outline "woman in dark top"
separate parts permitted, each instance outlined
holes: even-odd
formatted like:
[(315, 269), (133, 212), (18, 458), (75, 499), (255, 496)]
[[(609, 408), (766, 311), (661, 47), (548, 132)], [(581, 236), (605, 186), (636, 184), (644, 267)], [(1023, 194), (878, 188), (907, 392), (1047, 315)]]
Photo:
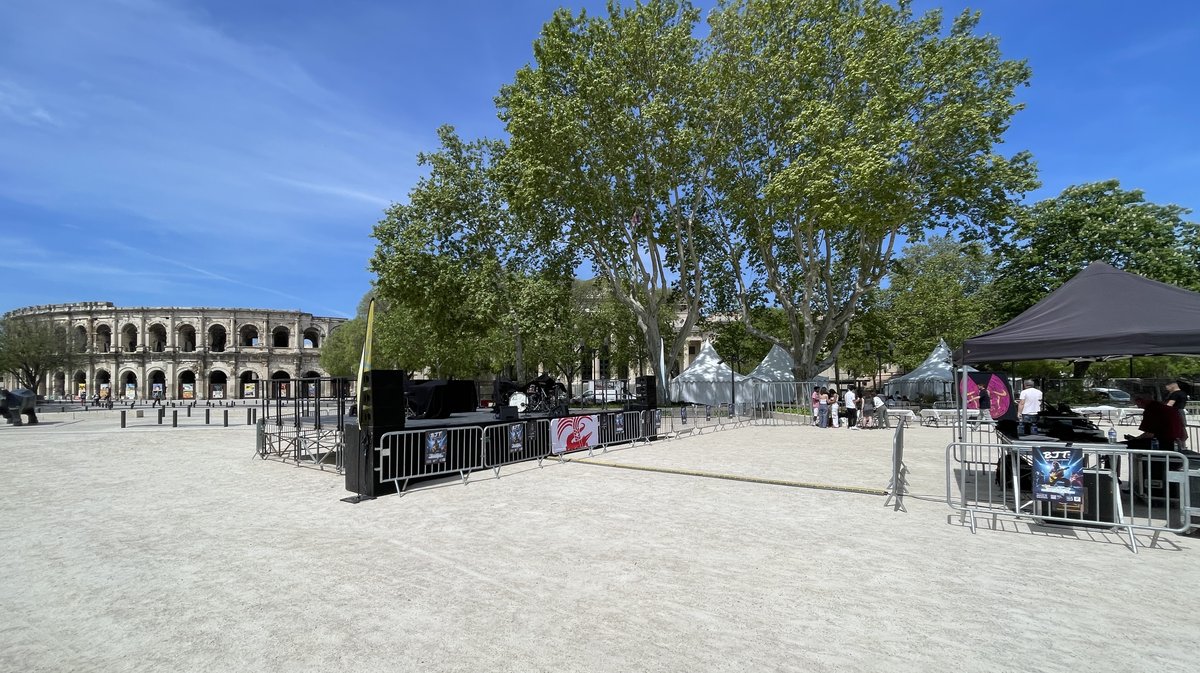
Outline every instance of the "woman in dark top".
[(1177, 443), (1180, 449), (1186, 448), (1187, 439), (1186, 430), (1187, 423), (1186, 412), (1186, 407), (1188, 400), (1188, 396), (1182, 388), (1180, 381), (1175, 381), (1167, 384), (1166, 389), (1168, 393), (1165, 404), (1178, 412), (1184, 431), (1183, 437)]

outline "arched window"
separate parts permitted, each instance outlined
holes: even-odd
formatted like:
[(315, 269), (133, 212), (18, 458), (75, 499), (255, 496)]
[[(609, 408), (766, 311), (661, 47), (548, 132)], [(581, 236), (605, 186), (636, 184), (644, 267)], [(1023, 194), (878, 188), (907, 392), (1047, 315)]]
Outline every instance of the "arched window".
[(73, 333), (73, 345), (76, 352), (82, 353), (87, 351), (87, 346), (88, 336), (86, 328), (81, 325), (75, 327)]
[[(136, 350), (138, 343), (138, 331), (136, 326), (132, 324), (127, 324), (122, 330), (122, 340), (121, 345), (124, 351), (129, 352)], [(123, 389), (122, 394), (125, 394)]]
[(290, 341), (290, 331), (287, 327), (281, 326), (276, 326), (272, 332), (272, 346), (278, 348), (285, 348), (289, 347)]
[(107, 325), (101, 325), (96, 328), (97, 341), (96, 346), (98, 351), (102, 353), (110, 352), (112, 345), (112, 329)]
[(310, 327), (303, 332), (303, 348), (319, 348), (320, 346), (321, 335), (318, 329), (314, 327)]
[(167, 341), (166, 328), (161, 324), (156, 323), (149, 328), (148, 333), (148, 345), (151, 351), (160, 353), (165, 351)]
[(209, 327), (209, 333), (208, 350), (211, 352), (225, 352), (227, 344), (227, 335), (224, 325), (216, 324)]
[(241, 327), (239, 331), (239, 345), (245, 347), (259, 346), (259, 336), (257, 326), (250, 324), (246, 324)]
[(179, 350), (182, 352), (194, 352), (196, 349), (196, 332), (194, 327), (190, 325), (184, 325), (179, 328), (178, 342), (179, 344)]

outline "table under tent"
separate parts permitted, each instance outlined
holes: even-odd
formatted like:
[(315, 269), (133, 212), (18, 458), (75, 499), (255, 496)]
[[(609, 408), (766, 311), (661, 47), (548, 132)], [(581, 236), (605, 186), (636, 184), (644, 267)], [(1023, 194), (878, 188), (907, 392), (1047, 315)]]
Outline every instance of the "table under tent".
[[(1153, 545), (1162, 532), (1183, 532), (1200, 523), (1200, 506), (1193, 507), (1192, 501), (1200, 501), (1200, 454), (1177, 451), (1171, 446), (1160, 446), (1158, 450), (1135, 448), (1122, 444), (1033, 434), (1016, 436), (997, 434), (1000, 462), (996, 463), (995, 487), (1004, 493), (998, 508), (992, 483), (987, 483), (987, 502), (980, 496), (982, 483), (976, 482), (972, 493), (966, 493), (967, 475), (987, 462), (983, 444), (960, 442), (947, 449), (947, 500), (951, 507), (971, 516), (972, 529), (979, 513), (994, 517), (997, 513), (1049, 523), (1127, 529), (1131, 548), (1138, 550), (1133, 531), (1154, 532)], [(1119, 270), (1096, 261), (1027, 310), (1005, 324), (965, 341), (959, 363), (996, 363), (1043, 359), (1082, 360), (1155, 355), (1200, 355), (1200, 294)], [(1061, 482), (1057, 492), (1047, 486), (1049, 455), (1080, 463), (1079, 482)], [(1082, 437), (1098, 435), (1085, 419), (1070, 417)], [(961, 405), (964, 415), (971, 400), (965, 376)], [(964, 420), (957, 431), (960, 439), (969, 435)], [(1194, 441), (1199, 434), (1197, 426), (1188, 426)], [(955, 503), (954, 485), (960, 490)]]

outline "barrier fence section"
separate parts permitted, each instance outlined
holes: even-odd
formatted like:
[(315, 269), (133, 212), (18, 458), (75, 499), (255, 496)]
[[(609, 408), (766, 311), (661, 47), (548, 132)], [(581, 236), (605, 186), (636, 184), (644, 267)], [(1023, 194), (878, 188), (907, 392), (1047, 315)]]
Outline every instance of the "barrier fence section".
[[(1133, 449), (1121, 444), (1042, 444), (1023, 442), (1004, 444), (953, 442), (946, 448), (946, 499), (948, 506), (968, 521), (972, 532), (976, 532), (978, 517), (989, 517), (994, 525), (1000, 517), (1069, 525), (1121, 529), (1127, 532), (1131, 549), (1137, 553), (1136, 531), (1153, 532), (1152, 547), (1161, 532), (1187, 532), (1192, 526), (1190, 508), (1192, 485), (1200, 485), (1200, 461), (1189, 464), (1187, 456), (1179, 451)], [(1129, 491), (1120, 490), (1118, 479), (1130, 485)], [(1064, 465), (1065, 473), (1056, 469)]]
[(532, 460), (536, 460), (539, 466), (546, 457), (550, 455), (551, 447), (549, 425), (549, 419), (535, 419), (482, 427), (483, 441), (483, 467), (492, 469), (497, 479), (500, 475), (500, 469), (503, 465)]
[(344, 421), (348, 411), (348, 380), (335, 377), (321, 377), (304, 379), (275, 379), (255, 382), (255, 391), (261, 391), (261, 419), (257, 425), (256, 454), (263, 459), (271, 458), (291, 462), (299, 466), (314, 466), (324, 470), (328, 464), (339, 473), (344, 472)]
[(379, 452), (380, 483), (392, 482), (398, 493), (403, 493), (411, 479), (433, 477), (458, 473), (465, 485), (472, 471), (483, 469), (485, 465), (482, 437), (483, 429), (479, 426), (469, 426), (423, 430), (411, 430), (391, 432), (383, 434), (374, 450)]
[(893, 511), (907, 511), (903, 504), (903, 496), (907, 494), (907, 476), (908, 470), (904, 462), (904, 435), (905, 425), (902, 423), (897, 425), (893, 438), (891, 460), (891, 476), (887, 489), (888, 495), (883, 506), (893, 505)]

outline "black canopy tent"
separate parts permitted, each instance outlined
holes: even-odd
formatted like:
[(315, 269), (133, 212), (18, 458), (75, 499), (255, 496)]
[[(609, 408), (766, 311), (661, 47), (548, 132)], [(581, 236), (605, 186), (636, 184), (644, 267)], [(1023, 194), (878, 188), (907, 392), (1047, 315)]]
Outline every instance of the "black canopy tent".
[(1200, 294), (1122, 271), (1103, 263), (1093, 262), (1078, 274), (1023, 313), (1001, 326), (965, 341), (957, 359), (962, 363), (998, 362), (1038, 359), (1080, 359), (1145, 355), (1200, 355)]

